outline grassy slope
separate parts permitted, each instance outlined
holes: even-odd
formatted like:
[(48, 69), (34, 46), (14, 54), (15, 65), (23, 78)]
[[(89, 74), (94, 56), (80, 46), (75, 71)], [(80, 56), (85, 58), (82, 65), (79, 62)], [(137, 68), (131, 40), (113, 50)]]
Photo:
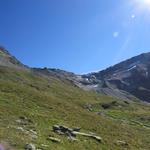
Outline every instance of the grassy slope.
[[(76, 149), (85, 150), (119, 150), (123, 149), (134, 150), (150, 150), (150, 145), (149, 141), (150, 137), (150, 107), (147, 105), (134, 102), (126, 104), (122, 101), (117, 100), (118, 105), (106, 110), (100, 107), (100, 103), (108, 103), (114, 101), (114, 99), (106, 96), (102, 96), (95, 93), (82, 91), (82, 90), (75, 87), (66, 81), (62, 82), (52, 77), (49, 80), (32, 74), (32, 73), (0, 67), (0, 140), (9, 142), (19, 150), (23, 149), (24, 145), (27, 143), (35, 143), (37, 147), (42, 147), (43, 144), (49, 145), (43, 149), (47, 150), (51, 149), (60, 150), (78, 150)], [(102, 137), (103, 141), (99, 143), (91, 139), (83, 137), (78, 137), (79, 141), (71, 142), (64, 136), (57, 135), (50, 130), (53, 124), (62, 124), (71, 127), (81, 127), (83, 131), (96, 133)], [(36, 129), (39, 138), (35, 140), (29, 135), (16, 129), (18, 127), (22, 127), (15, 121), (21, 116), (25, 116), (34, 122), (24, 127), (27, 130), (32, 129)], [(60, 138), (63, 142), (57, 144), (47, 140), (48, 135)], [(115, 144), (117, 140), (126, 141), (129, 145), (125, 147)], [(91, 113), (82, 107), (87, 104), (91, 104), (93, 106), (93, 110)], [(102, 112), (106, 115), (97, 115), (97, 112)]]

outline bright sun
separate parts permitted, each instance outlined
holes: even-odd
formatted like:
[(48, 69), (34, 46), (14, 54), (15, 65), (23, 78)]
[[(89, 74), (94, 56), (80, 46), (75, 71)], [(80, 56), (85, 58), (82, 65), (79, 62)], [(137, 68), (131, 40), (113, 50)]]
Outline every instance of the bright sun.
[(143, 0), (146, 4), (150, 4), (150, 0)]
[(144, 10), (146, 10), (150, 11), (150, 0), (133, 0), (134, 4), (135, 7), (136, 5), (136, 8), (143, 11)]
[(150, 0), (141, 0), (141, 2), (144, 1), (142, 2), (148, 5), (150, 5)]
[(150, 0), (136, 0), (136, 2), (142, 5), (143, 5), (147, 6), (145, 7), (150, 6)]

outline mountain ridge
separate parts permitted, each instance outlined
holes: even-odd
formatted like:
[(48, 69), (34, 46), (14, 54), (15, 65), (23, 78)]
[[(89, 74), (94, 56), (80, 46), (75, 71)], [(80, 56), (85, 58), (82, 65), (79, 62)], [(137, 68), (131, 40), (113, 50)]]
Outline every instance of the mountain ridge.
[(27, 69), (33, 72), (34, 73), (41, 75), (48, 78), (52, 76), (56, 76), (58, 79), (63, 80), (67, 80), (72, 83), (76, 86), (85, 90), (91, 91), (95, 91), (103, 94), (121, 99), (125, 99), (130, 100), (135, 99), (139, 99), (143, 101), (150, 102), (150, 81), (149, 77), (150, 73), (150, 52), (147, 53), (143, 53), (139, 55), (126, 60), (115, 65), (107, 68), (101, 71), (88, 73), (89, 74), (78, 75), (74, 73), (58, 69), (53, 68), (31, 68), (26, 66), (19, 61), (13, 56), (4, 48), (0, 47), (0, 65), (5, 66), (14, 67), (22, 69)]
[(10, 54), (9, 51), (4, 48), (5, 47), (0, 46), (0, 65), (2, 66), (6, 66), (20, 68), (21, 70), (21, 68), (25, 69), (29, 68), (29, 67), (20, 62), (20, 61)]
[[(150, 87), (149, 72), (150, 74), (150, 53), (143, 53), (143, 54), (133, 57), (127, 60), (110, 67), (104, 70), (95, 73), (91, 73), (83, 76), (92, 82), (97, 82), (101, 87), (100, 86), (99, 90), (104, 89), (108, 88), (114, 90), (112, 89), (117, 89), (127, 92), (126, 98), (128, 95), (132, 95), (142, 100), (150, 102), (149, 101), (149, 95), (150, 93), (148, 92)], [(103, 88), (103, 85), (101, 85), (99, 84), (103, 84), (105, 85), (105, 88)], [(143, 90), (140, 90), (140, 88), (143, 88)], [(137, 90), (140, 93), (136, 93)], [(144, 91), (144, 95), (143, 93)]]

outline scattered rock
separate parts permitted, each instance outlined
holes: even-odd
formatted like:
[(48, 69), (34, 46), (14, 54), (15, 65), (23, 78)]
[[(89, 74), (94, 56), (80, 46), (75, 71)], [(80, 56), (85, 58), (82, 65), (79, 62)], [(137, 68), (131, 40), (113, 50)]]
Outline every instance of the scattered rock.
[(78, 127), (77, 128), (73, 128), (72, 130), (78, 132), (82, 129)]
[(131, 103), (128, 101), (124, 101), (124, 103), (129, 105)]
[(36, 130), (29, 129), (31, 130), (29, 130), (30, 132), (31, 133), (35, 135), (37, 135), (37, 134)]
[(69, 136), (68, 135), (68, 140), (73, 141), (78, 141), (75, 137)]
[(57, 138), (51, 137), (50, 136), (46, 139), (53, 141), (51, 142), (60, 143), (61, 141), (61, 140)]
[(101, 105), (103, 109), (107, 109), (111, 108), (111, 105), (109, 104), (103, 104)]
[(43, 147), (48, 147), (48, 145), (44, 144), (40, 145)]
[(120, 105), (118, 105), (118, 108), (122, 108), (122, 106)]
[(38, 137), (37, 132), (34, 130), (30, 129), (26, 129), (22, 127), (15, 127), (17, 130), (22, 132), (28, 135), (33, 139), (37, 139)]
[(26, 144), (25, 146), (25, 150), (36, 150), (36, 146), (33, 144)]
[(74, 134), (78, 135), (87, 136), (85, 137), (90, 137), (98, 141), (99, 142), (103, 141), (102, 140), (102, 138), (98, 136), (97, 136), (94, 134), (90, 134), (79, 132), (74, 132)]
[(118, 140), (116, 143), (117, 145), (122, 146), (128, 146), (128, 143), (127, 142)]
[(20, 116), (19, 119), (22, 120), (27, 120), (27, 117), (23, 116)]
[(75, 141), (76, 139), (74, 138), (78, 135), (87, 136), (85, 137), (90, 137), (100, 142), (101, 142), (102, 138), (98, 136), (97, 136), (94, 134), (93, 133), (89, 134), (80, 132), (80, 128), (69, 128), (65, 126), (59, 125), (54, 125), (53, 127), (53, 131), (61, 135), (67, 135), (70, 140)]
[(31, 134), (30, 135), (31, 138), (36, 140), (38, 137), (37, 135)]
[[(73, 133), (74, 129), (69, 128), (65, 126), (59, 125), (54, 125), (53, 127), (53, 131), (58, 133), (59, 134), (65, 134), (69, 136), (74, 136), (72, 137), (77, 136)], [(75, 130), (76, 130), (76, 129), (75, 128)]]
[(23, 131), (25, 131), (23, 127), (19, 127), (15, 128), (19, 131), (25, 132)]
[(104, 117), (108, 116), (103, 112), (98, 112), (97, 115), (99, 115), (103, 117)]
[(93, 108), (91, 104), (87, 104), (83, 107), (89, 111), (93, 111)]
[(20, 116), (18, 120), (16, 120), (17, 123), (21, 125), (28, 125), (33, 123), (31, 119), (28, 119), (28, 118), (24, 116)]
[(21, 124), (21, 120), (19, 119), (15, 121), (19, 124)]
[(117, 101), (113, 101), (113, 102), (101, 104), (101, 107), (104, 109), (109, 109), (114, 106), (118, 106)]

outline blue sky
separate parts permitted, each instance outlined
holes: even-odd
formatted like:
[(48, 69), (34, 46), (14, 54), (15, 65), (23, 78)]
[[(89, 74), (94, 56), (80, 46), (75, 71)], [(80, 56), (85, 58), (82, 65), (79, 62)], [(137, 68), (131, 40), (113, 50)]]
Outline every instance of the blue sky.
[(138, 54), (150, 51), (150, 4), (149, 0), (0, 0), (0, 44), (5, 47), (23, 63), (32, 67), (43, 67), (58, 68), (78, 73), (85, 73), (93, 71), (97, 71), (102, 69)]

